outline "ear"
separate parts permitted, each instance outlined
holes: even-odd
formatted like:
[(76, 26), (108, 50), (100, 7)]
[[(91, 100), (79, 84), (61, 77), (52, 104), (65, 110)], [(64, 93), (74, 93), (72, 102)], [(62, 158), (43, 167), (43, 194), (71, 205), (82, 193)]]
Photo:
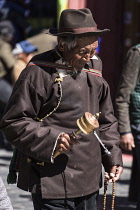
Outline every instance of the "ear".
[(58, 48), (60, 51), (64, 51), (65, 47), (62, 43), (62, 39), (60, 38), (58, 38)]

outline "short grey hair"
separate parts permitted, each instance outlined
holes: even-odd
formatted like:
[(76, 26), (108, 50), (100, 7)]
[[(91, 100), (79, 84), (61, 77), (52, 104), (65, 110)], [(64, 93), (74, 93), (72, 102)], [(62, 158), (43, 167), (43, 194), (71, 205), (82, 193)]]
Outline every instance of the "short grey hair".
[(62, 41), (61, 40), (61, 44), (64, 46), (65, 44), (69, 50), (74, 48), (76, 46), (77, 42), (77, 37), (75, 36), (66, 36), (64, 37), (60, 37)]
[[(74, 36), (68, 36), (60, 37), (62, 41), (61, 40), (61, 44), (64, 46), (65, 44), (69, 50), (73, 49), (76, 45), (77, 44), (77, 40), (81, 39), (86, 36), (87, 36), (85, 33), (84, 35), (80, 35), (76, 36), (72, 35)], [(89, 36), (93, 36), (92, 34), (87, 35)], [(98, 36), (97, 37), (99, 36), (95, 35), (94, 36)]]

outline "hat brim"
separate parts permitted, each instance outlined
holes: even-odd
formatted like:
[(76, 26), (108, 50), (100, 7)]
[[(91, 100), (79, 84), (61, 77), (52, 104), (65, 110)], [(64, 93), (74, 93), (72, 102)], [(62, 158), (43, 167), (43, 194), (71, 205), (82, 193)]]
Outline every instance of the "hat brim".
[(49, 29), (46, 31), (46, 35), (47, 34), (55, 36), (63, 36), (70, 35), (68, 36), (73, 35), (78, 35), (87, 34), (91, 34), (98, 35), (99, 33), (99, 35), (103, 33), (108, 32), (111, 30), (109, 29), (104, 29), (102, 30), (98, 29), (95, 31), (88, 31), (88, 30), (84, 32), (76, 32), (78, 33), (72, 32), (59, 32), (58, 29), (52, 28), (53, 29)]

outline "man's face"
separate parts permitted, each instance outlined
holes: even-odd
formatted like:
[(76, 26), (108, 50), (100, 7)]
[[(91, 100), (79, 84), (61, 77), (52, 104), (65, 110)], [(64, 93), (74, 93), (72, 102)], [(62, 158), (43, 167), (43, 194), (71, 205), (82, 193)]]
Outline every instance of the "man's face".
[(87, 62), (92, 58), (96, 51), (96, 49), (98, 46), (98, 37), (92, 36), (84, 36), (81, 38), (77, 39), (77, 43), (75, 47), (74, 48), (69, 50), (66, 46), (64, 47), (63, 56), (64, 58), (69, 64), (71, 66), (78, 70), (82, 70), (82, 69)]

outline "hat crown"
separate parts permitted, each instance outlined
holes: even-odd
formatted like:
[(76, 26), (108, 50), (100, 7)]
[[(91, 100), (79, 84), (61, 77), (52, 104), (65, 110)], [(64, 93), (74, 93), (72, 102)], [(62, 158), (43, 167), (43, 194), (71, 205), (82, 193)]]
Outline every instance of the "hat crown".
[(92, 27), (96, 27), (96, 24), (94, 20), (91, 12), (88, 8), (83, 8), (85, 9), (78, 9), (80, 10), (72, 9), (67, 9), (62, 11), (60, 18), (59, 26), (59, 30), (66, 28), (81, 28)]
[(66, 9), (62, 11), (59, 22), (59, 26), (58, 29), (53, 28), (48, 30), (47, 31), (46, 33), (57, 36), (67, 36), (84, 34), (91, 33), (95, 35), (96, 35), (109, 31), (109, 29), (104, 29), (102, 30), (98, 29), (96, 24), (94, 20), (91, 12), (90, 9), (86, 8), (82, 8), (84, 9)]

